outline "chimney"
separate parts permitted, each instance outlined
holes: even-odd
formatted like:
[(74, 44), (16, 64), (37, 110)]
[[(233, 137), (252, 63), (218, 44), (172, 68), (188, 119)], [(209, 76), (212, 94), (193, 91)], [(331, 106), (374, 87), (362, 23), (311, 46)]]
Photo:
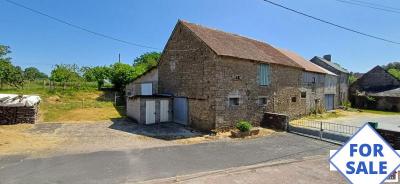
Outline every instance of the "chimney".
[(328, 61), (331, 61), (332, 57), (329, 53), (328, 55), (324, 55), (323, 58)]

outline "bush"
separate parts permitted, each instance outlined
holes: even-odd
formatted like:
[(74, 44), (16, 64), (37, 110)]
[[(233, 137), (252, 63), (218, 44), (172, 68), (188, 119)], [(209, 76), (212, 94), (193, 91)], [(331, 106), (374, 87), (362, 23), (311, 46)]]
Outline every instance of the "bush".
[(241, 121), (237, 123), (236, 126), (237, 129), (242, 132), (247, 132), (251, 130), (252, 128), (252, 127), (251, 123), (250, 123), (246, 121)]

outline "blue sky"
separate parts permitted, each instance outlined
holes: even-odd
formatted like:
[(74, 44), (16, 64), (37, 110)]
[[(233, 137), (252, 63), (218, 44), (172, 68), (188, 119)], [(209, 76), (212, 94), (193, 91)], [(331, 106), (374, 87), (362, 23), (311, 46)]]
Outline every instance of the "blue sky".
[[(178, 19), (181, 19), (260, 40), (281, 48), (292, 50), (309, 59), (316, 55), (332, 54), (333, 60), (351, 71), (360, 72), (365, 72), (375, 66), (394, 61), (400, 61), (400, 46), (372, 39), (326, 25), (273, 6), (260, 0), (129, 0), (56, 0), (13, 0), (19, 3), (92, 30), (124, 40), (154, 47), (162, 49)], [(75, 63), (82, 66), (108, 65), (117, 61), (119, 52), (124, 63), (132, 63), (133, 59), (145, 52), (154, 51), (105, 39), (67, 26), (15, 6), (0, 0), (1, 23), (0, 34), (0, 44), (10, 45), (13, 51), (11, 55), (14, 63), (23, 67), (35, 66), (47, 73), (51, 72), (52, 65), (59, 63)], [(276, 2), (335, 23), (365, 32), (400, 42), (400, 14), (381, 11), (345, 4), (335, 0), (273, 0)], [(400, 1), (380, 0), (364, 0), (370, 2), (400, 8)]]

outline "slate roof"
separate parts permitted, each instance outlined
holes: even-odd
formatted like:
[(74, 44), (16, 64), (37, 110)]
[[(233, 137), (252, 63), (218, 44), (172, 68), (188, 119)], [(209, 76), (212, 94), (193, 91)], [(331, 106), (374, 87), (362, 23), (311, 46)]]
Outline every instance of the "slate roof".
[(315, 58), (319, 59), (320, 60), (333, 68), (341, 72), (345, 73), (349, 73), (349, 71), (348, 71), (337, 64), (331, 61), (329, 61), (321, 57), (316, 56)]
[(219, 56), (227, 56), (244, 59), (288, 66), (300, 68), (304, 68), (283, 54), (278, 50), (272, 46), (266, 43), (234, 34), (221, 31), (201, 26), (196, 24), (190, 23), (180, 20), (179, 22), (188, 28)]
[(382, 97), (400, 97), (400, 88), (397, 88), (389, 90), (376, 93), (369, 93), (367, 94), (371, 96)]
[(279, 51), (285, 55), (290, 58), (299, 65), (303, 67), (306, 70), (304, 71), (319, 73), (323, 74), (327, 74), (336, 76), (337, 75), (333, 73), (311, 62), (305, 59), (299, 55), (291, 51), (286, 50), (282, 49), (278, 49)]

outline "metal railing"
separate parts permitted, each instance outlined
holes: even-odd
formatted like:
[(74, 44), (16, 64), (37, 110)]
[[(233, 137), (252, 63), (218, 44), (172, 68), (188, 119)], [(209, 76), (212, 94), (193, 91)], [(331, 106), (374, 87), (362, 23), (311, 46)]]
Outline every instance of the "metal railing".
[(326, 122), (321, 121), (303, 120), (297, 120), (290, 122), (290, 126), (298, 127), (309, 128), (317, 130), (323, 132), (328, 132), (342, 134), (351, 136), (352, 135), (356, 133), (360, 127), (353, 126), (341, 124)]

